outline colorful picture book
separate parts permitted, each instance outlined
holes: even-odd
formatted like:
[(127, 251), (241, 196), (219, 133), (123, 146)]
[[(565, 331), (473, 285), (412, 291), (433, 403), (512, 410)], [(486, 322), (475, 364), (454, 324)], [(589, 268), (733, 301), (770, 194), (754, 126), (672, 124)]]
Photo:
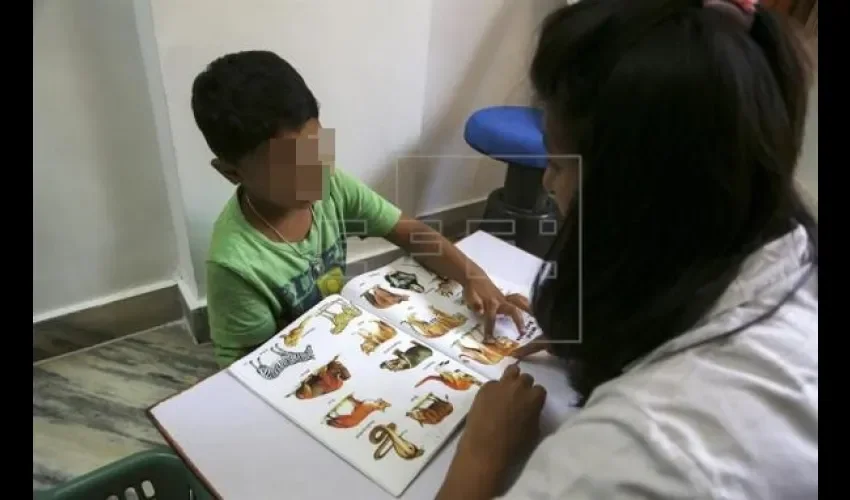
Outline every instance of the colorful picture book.
[[(464, 305), (461, 285), (433, 274), (407, 256), (385, 267), (350, 279), (339, 295), (329, 296), (262, 346), (229, 367), (229, 373), (290, 420), (395, 497), (400, 496), (463, 421), (480, 386), (489, 379), (497, 379), (513, 360), (510, 353), (539, 335), (535, 322), (526, 315), (525, 333), (521, 335), (510, 318), (499, 318), (493, 338), (485, 340), (479, 317)], [(506, 293), (527, 293), (511, 285), (490, 277)]]

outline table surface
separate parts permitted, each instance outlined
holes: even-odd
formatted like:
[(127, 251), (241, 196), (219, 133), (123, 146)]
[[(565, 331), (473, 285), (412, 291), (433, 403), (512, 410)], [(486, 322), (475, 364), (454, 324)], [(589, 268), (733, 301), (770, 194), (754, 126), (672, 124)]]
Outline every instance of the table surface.
[[(346, 500), (362, 499), (377, 500), (394, 498), (252, 393), (226, 372), (222, 371), (204, 380), (191, 389), (161, 403), (150, 412), (181, 454), (223, 499), (334, 498), (344, 491)], [(480, 230), (460, 241), (457, 246), (490, 275), (530, 289), (542, 261)], [(521, 366), (546, 388), (549, 394), (542, 418), (543, 435), (553, 431), (573, 410), (574, 393), (568, 387), (565, 375), (558, 363), (544, 354), (523, 362)], [(432, 460), (403, 494), (402, 499), (433, 499), (443, 480), (457, 444), (459, 431)]]

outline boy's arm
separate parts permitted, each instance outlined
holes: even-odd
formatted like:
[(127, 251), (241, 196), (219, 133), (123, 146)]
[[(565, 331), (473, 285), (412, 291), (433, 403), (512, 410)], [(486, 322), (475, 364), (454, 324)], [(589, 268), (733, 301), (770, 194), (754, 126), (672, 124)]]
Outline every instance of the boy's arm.
[(349, 231), (362, 236), (383, 237), (400, 247), (425, 266), (441, 276), (455, 281), (462, 285), (467, 303), (474, 311), (485, 316), (484, 333), (490, 337), (498, 314), (510, 315), (520, 330), (524, 327), (520, 309), (506, 298), (487, 276), (483, 270), (438, 232), (420, 221), (403, 215), (400, 210), (387, 200), (356, 179), (338, 169), (334, 175), (344, 196), (346, 217), (351, 217), (346, 226), (350, 228), (360, 227), (361, 231)]
[(272, 337), (277, 332), (277, 325), (271, 310), (263, 297), (243, 279), (228, 268), (212, 263), (207, 263), (207, 307), (211, 337), (215, 351), (216, 360), (221, 368), (226, 367)]
[(525, 327), (520, 308), (506, 297), (491, 281), (484, 270), (460, 251), (456, 246), (435, 230), (418, 220), (402, 216), (399, 221), (385, 237), (389, 241), (402, 248), (423, 265), (439, 275), (460, 283), (464, 290), (464, 297), (467, 304), (474, 312), (484, 316), (484, 338), (491, 338), (498, 315), (507, 315), (511, 317), (521, 333)]
[(457, 282), (466, 287), (473, 281), (483, 279), (490, 281), (484, 271), (441, 234), (426, 224), (416, 219), (402, 215), (399, 220), (385, 236), (387, 240), (403, 249), (423, 265), (439, 275)]

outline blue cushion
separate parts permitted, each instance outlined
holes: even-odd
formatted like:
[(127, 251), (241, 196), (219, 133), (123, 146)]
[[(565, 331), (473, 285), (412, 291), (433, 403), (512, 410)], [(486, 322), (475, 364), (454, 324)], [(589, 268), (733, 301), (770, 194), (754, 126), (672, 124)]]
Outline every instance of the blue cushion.
[(517, 106), (487, 107), (477, 111), (470, 116), (466, 123), (464, 134), (465, 141), (475, 150), (497, 160), (529, 167), (544, 169), (547, 163), (546, 152), (543, 141), (542, 113), (539, 109)]

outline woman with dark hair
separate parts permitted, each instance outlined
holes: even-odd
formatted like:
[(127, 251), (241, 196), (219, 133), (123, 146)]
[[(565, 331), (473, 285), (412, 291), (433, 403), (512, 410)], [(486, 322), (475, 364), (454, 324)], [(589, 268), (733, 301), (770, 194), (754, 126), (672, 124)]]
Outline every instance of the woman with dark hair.
[[(546, 337), (548, 354), (561, 358), (582, 408), (537, 446), (506, 498), (568, 499), (673, 498), (808, 499), (818, 496), (818, 371), (817, 224), (795, 190), (795, 169), (801, 149), (809, 86), (809, 70), (803, 48), (783, 20), (749, 0), (585, 0), (553, 12), (543, 24), (530, 75), (546, 114), (546, 140), (552, 160), (543, 180), (566, 217), (548, 257), (554, 272), (538, 279), (531, 307)], [(479, 499), (496, 497), (506, 470), (521, 462), (523, 446), (536, 442), (545, 391), (515, 365), (479, 391), (439, 498)], [(570, 154), (580, 156), (582, 163), (560, 159)]]

